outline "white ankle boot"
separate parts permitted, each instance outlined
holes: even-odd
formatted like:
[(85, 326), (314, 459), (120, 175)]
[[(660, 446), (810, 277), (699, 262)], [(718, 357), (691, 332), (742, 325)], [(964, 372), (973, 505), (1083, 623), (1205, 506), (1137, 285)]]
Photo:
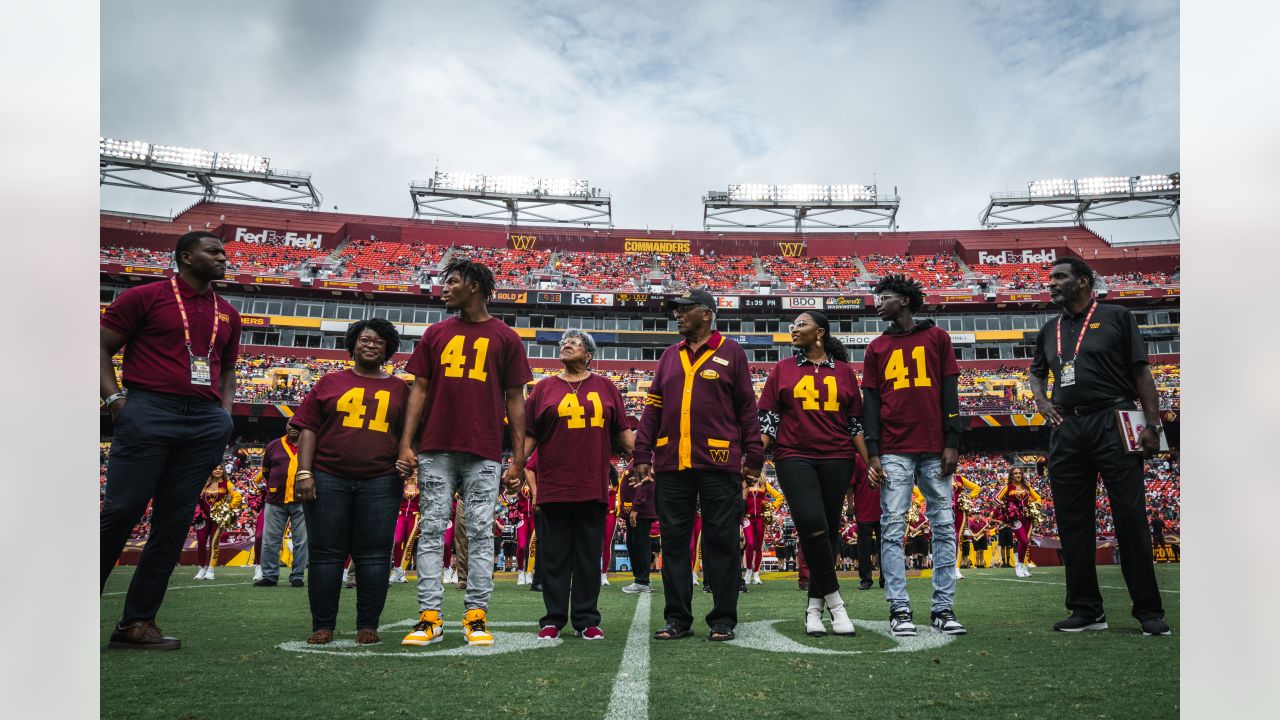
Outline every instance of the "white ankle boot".
[(193, 578), (196, 580), (201, 580), (205, 579), (205, 576), (208, 569), (207, 567), (202, 566), (199, 567), (197, 575)]
[(206, 580), (215, 580), (215, 575), (214, 568), (209, 566), (206, 570), (204, 578)]
[(254, 570), (253, 581), (255, 582), (262, 579), (262, 570), (260, 565), (255, 565)]
[(755, 571), (752, 575), (752, 584), (761, 585), (762, 583), (759, 572)]
[(602, 572), (601, 575), (601, 585), (606, 586), (610, 585), (608, 578), (606, 573)]
[(823, 623), (824, 599), (810, 597), (808, 600), (808, 606), (805, 613), (805, 628), (806, 634), (812, 637), (824, 637), (827, 633)]
[(838, 591), (826, 595), (821, 601), (831, 613), (832, 621), (831, 625), (833, 634), (840, 636), (854, 636), (856, 632), (855, 628), (847, 613), (845, 604)]

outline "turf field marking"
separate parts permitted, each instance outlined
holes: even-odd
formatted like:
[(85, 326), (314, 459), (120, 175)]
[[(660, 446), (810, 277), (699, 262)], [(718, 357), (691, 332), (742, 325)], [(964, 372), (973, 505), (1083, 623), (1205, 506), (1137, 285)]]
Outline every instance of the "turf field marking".
[[(1022, 583), (1049, 585), (1065, 587), (1066, 583), (1058, 582), (1038, 581), (1025, 579), (993, 577), (985, 574), (975, 574), (966, 577), (973, 577), (978, 579)], [(1099, 588), (1117, 590), (1127, 590), (1127, 588), (1114, 586), (1099, 585)], [(1165, 589), (1160, 589), (1161, 593), (1180, 594), (1180, 591)]]
[[(805, 645), (781, 634), (774, 626), (786, 620), (768, 620), (746, 623), (737, 627), (737, 638), (727, 644), (749, 649), (790, 654), (848, 655), (872, 652), (865, 650), (838, 650)], [(853, 619), (855, 626), (886, 636), (895, 641), (895, 647), (877, 652), (914, 652), (941, 647), (951, 642), (955, 637), (924, 628), (916, 637), (895, 637), (889, 630), (888, 622)], [(849, 638), (849, 643), (857, 642), (856, 638)]]
[(651, 594), (640, 594), (628, 635), (618, 673), (615, 678), (606, 715), (606, 720), (648, 719), (649, 689), (649, 623)]
[[(166, 592), (175, 590), (196, 589), (211, 587), (229, 586), (247, 584), (242, 581), (236, 582), (210, 583), (192, 586), (172, 586), (167, 588)], [(101, 596), (114, 596), (127, 594), (127, 591), (102, 592)]]

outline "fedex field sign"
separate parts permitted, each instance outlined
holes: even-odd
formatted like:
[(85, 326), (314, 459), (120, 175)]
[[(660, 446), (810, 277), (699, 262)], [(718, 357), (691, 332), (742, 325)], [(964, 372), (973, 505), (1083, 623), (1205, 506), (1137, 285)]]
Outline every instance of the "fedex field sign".
[(980, 250), (977, 255), (978, 264), (1040, 263), (1056, 263), (1056, 251), (1052, 249), (1046, 250), (1023, 250), (1020, 254), (1007, 250), (997, 253), (992, 253)]
[(257, 233), (252, 232), (245, 228), (237, 227), (235, 235), (235, 241), (259, 244), (270, 244), (307, 249), (322, 249), (323, 234), (313, 235), (309, 233), (303, 235), (293, 232), (278, 233), (273, 230), (263, 230)]

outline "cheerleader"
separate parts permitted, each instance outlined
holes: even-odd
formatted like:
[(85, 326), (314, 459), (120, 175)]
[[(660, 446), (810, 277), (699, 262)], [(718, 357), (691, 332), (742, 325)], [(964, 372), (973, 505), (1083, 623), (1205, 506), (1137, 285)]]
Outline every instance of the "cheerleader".
[[(952, 478), (952, 499), (955, 531), (957, 547), (961, 545), (961, 535), (967, 527), (966, 517), (974, 511), (973, 501), (981, 493), (981, 487), (956, 472)], [(957, 564), (959, 568), (961, 561), (967, 556), (967, 552), (958, 554)], [(963, 575), (957, 570), (957, 579), (963, 579)]]
[(517, 585), (527, 585), (532, 583), (532, 574), (529, 570), (530, 548), (532, 538), (534, 534), (534, 511), (530, 489), (527, 485), (521, 488), (514, 503), (515, 512), (509, 516), (514, 523), (515, 563), (518, 574)]
[(761, 566), (766, 520), (766, 511), (769, 515), (783, 503), (783, 495), (763, 478), (743, 486), (743, 496), (745, 505), (744, 522), (745, 555), (744, 560), (743, 581), (758, 585), (762, 583), (759, 572)]
[(253, 581), (256, 582), (262, 579), (261, 559), (264, 528), (267, 485), (261, 472), (255, 478), (255, 485), (246, 502), (248, 509), (256, 514), (254, 537), (253, 556), (254, 570)]
[(1032, 576), (1026, 565), (1033, 512), (1032, 503), (1042, 503), (1042, 498), (1025, 482), (1022, 468), (1015, 467), (1010, 470), (1006, 484), (997, 497), (997, 502), (1002, 503), (1004, 519), (1009, 525), (1016, 543), (1015, 576), (1024, 578)]
[(206, 482), (198, 501), (195, 519), (198, 561), (200, 568), (194, 580), (215, 580), (214, 569), (217, 563), (218, 550), (217, 545), (223, 524), (229, 526), (234, 518), (226, 515), (223, 508), (232, 509), (242, 506), (242, 495), (233, 488), (224, 468), (220, 465), (215, 467)]
[(619, 513), (619, 477), (616, 467), (611, 463), (609, 469), (609, 478), (610, 484), (606, 508), (607, 514), (604, 526), (604, 537), (602, 549), (601, 576), (601, 585), (606, 586), (610, 584), (607, 575), (609, 571), (616, 532)]
[(419, 532), (419, 521), (418, 486), (415, 472), (406, 482), (397, 517), (392, 555), (392, 567), (389, 584), (407, 582), (406, 575), (409, 558), (412, 556), (410, 552)]

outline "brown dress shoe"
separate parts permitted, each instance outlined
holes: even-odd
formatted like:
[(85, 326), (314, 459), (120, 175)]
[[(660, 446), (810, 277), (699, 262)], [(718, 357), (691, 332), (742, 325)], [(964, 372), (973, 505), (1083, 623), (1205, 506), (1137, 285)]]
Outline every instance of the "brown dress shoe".
[(331, 642), (333, 638), (333, 634), (331, 630), (322, 629), (314, 631), (312, 635), (306, 640), (307, 644), (320, 645), (327, 644)]
[(118, 624), (109, 639), (108, 648), (117, 649), (174, 650), (181, 648), (181, 641), (177, 638), (165, 636), (152, 620), (143, 620), (124, 625)]
[(364, 629), (358, 629), (356, 636), (356, 643), (362, 645), (375, 644), (380, 642), (380, 637), (377, 631), (373, 629), (366, 628)]

